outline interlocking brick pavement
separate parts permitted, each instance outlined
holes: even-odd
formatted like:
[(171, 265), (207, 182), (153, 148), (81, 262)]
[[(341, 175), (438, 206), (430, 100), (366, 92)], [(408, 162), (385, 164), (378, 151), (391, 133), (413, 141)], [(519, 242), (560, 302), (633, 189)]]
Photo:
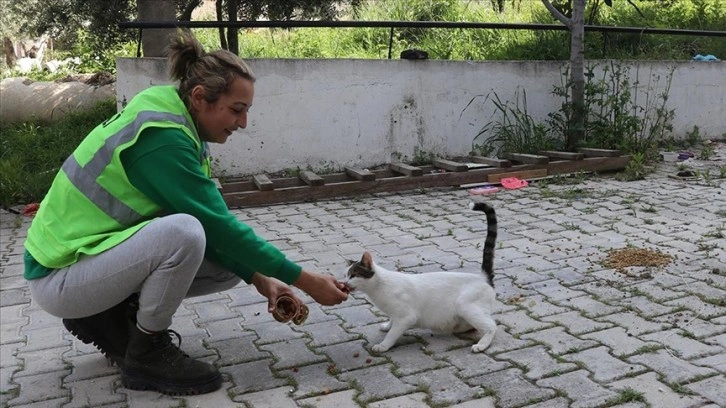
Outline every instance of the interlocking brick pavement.
[[(119, 373), (92, 347), (81, 343), (63, 329), (60, 320), (39, 309), (31, 300), (22, 275), (22, 246), (30, 219), (4, 211), (0, 231), (0, 402), (3, 407), (109, 407), (381, 408), (448, 407), (461, 408), (642, 407), (726, 407), (726, 180), (714, 181), (710, 186), (667, 178), (671, 165), (665, 164), (643, 181), (626, 182), (607, 176), (533, 183), (528, 187), (484, 196), (498, 210), (499, 230), (496, 258), (497, 321), (500, 328), (490, 348), (483, 354), (471, 354), (471, 340), (412, 329), (386, 354), (371, 353), (370, 346), (381, 340), (382, 314), (359, 293), (336, 307), (320, 307), (305, 296), (311, 309), (308, 321), (302, 326), (279, 324), (266, 311), (266, 300), (245, 284), (223, 293), (184, 301), (171, 326), (183, 335), (182, 348), (192, 355), (217, 364), (226, 379), (221, 390), (202, 396), (174, 397), (122, 388)], [(486, 227), (484, 217), (468, 210), (469, 193), (461, 189), (434, 189), (412, 193), (384, 194), (347, 199), (234, 210), (236, 215), (306, 268), (343, 277), (347, 259), (357, 259), (365, 249), (371, 251), (381, 265), (421, 273), (437, 270), (478, 270)], [(601, 264), (609, 249), (629, 246), (655, 249), (674, 257), (670, 264), (656, 268), (634, 267), (620, 272)]]

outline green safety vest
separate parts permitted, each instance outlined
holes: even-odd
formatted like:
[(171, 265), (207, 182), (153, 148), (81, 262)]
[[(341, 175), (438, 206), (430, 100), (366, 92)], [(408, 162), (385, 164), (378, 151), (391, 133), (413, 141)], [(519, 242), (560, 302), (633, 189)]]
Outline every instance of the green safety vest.
[(120, 158), (121, 152), (134, 145), (143, 130), (151, 127), (179, 129), (193, 140), (198, 150), (203, 171), (211, 177), (210, 158), (207, 145), (199, 139), (192, 119), (174, 86), (154, 86), (143, 91), (136, 96), (117, 114), (95, 128), (66, 160), (41, 204), (29, 230), (25, 246), (32, 256), (43, 266), (55, 269), (74, 264), (82, 254), (95, 255), (107, 250), (122, 242), (160, 214), (161, 208), (133, 186), (128, 179)]

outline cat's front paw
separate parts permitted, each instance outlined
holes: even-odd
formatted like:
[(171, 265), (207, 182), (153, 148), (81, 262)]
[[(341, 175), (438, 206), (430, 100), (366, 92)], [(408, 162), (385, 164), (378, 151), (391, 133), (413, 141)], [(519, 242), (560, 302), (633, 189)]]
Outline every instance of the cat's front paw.
[(390, 349), (391, 348), (386, 346), (382, 343), (380, 343), (373, 346), (371, 347), (372, 351), (379, 353), (384, 352)]
[(488, 346), (489, 345), (473, 344), (471, 348), (472, 352), (476, 353), (481, 352), (483, 352)]

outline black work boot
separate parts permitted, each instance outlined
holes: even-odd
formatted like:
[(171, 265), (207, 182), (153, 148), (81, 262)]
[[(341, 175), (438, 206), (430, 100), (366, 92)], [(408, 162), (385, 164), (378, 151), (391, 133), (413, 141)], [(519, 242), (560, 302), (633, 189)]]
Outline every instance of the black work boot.
[(172, 342), (171, 335), (175, 335), (181, 345), (181, 338), (178, 333), (168, 330), (152, 334), (145, 333), (135, 327), (131, 331), (131, 336), (122, 371), (122, 383), (126, 388), (138, 390), (154, 390), (164, 394), (173, 395), (190, 395), (207, 393), (219, 389), (222, 384), (222, 378), (219, 372), (213, 365), (191, 358)]
[(135, 326), (137, 312), (139, 307), (137, 294), (133, 294), (121, 303), (100, 313), (87, 317), (75, 319), (62, 319), (63, 324), (67, 330), (84, 343), (92, 344), (110, 360), (121, 368), (123, 364), (130, 335), (131, 328)]

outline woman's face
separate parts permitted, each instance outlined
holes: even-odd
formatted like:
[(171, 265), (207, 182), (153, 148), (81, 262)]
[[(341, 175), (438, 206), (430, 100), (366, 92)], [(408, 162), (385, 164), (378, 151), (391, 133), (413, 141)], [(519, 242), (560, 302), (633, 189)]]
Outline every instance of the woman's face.
[(203, 88), (199, 85), (192, 90), (191, 99), (195, 114), (194, 116), (200, 137), (204, 141), (212, 143), (225, 143), (228, 137), (239, 128), (246, 128), (248, 111), (252, 105), (254, 94), (254, 85), (251, 81), (238, 77), (233, 81), (228, 92), (221, 95), (219, 99), (213, 103), (206, 101)]

